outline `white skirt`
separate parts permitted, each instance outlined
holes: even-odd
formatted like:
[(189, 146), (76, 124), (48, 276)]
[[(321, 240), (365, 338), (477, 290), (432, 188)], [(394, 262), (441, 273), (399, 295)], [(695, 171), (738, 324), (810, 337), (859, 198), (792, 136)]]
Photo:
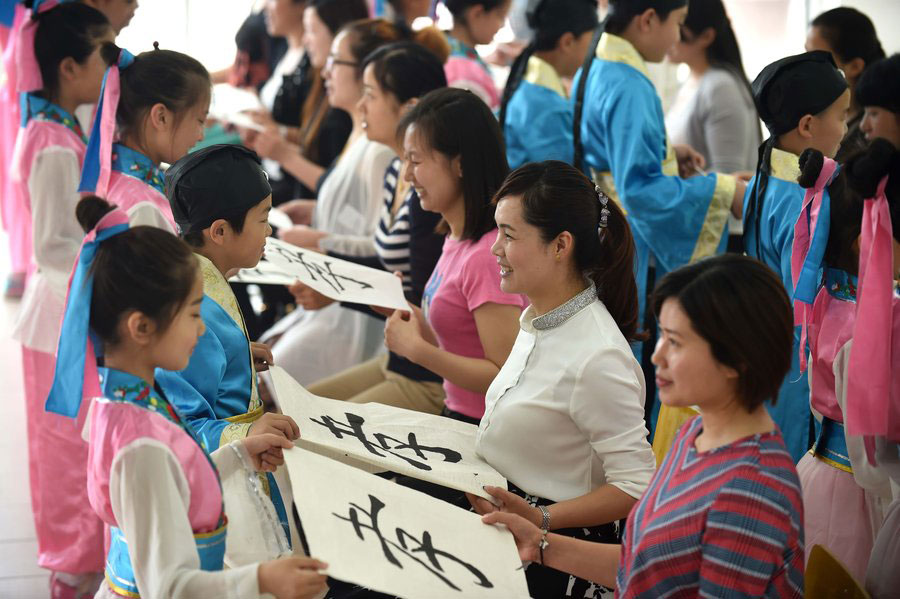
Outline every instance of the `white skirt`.
[(283, 368), (302, 385), (306, 386), (368, 360), (384, 351), (384, 321), (358, 311), (349, 309), (335, 303), (315, 311), (306, 311), (300, 308), (287, 315), (261, 336), (262, 343), (273, 343), (272, 350), (275, 364)]

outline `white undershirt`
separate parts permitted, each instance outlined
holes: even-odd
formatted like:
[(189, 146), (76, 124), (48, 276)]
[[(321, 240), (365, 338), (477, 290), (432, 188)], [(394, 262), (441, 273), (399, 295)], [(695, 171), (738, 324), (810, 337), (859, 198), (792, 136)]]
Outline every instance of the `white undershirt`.
[[(117, 522), (125, 537), (141, 597), (151, 598), (158, 597), (192, 599), (200, 597), (214, 597), (228, 599), (244, 599), (260, 597), (256, 563), (215, 572), (202, 571), (188, 515), (191, 496), (191, 490), (178, 459), (169, 447), (154, 439), (144, 437), (120, 449), (112, 463), (109, 482), (110, 504)], [(240, 458), (229, 444), (210, 454), (223, 477), (238, 468), (243, 468)], [(96, 597), (109, 598), (117, 597), (104, 583)]]

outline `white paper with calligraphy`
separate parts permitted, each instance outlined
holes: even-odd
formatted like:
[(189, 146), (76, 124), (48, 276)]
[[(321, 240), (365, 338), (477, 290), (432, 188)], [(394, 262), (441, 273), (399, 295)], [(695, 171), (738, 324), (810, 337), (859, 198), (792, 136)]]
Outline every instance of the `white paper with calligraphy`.
[(328, 563), (327, 573), (332, 577), (402, 598), (523, 599), (528, 597), (527, 585), (513, 536), (505, 529), (483, 524), (479, 516), (427, 495), (297, 447), (284, 453), (294, 492), (294, 501), (308, 542), (311, 555)]
[(230, 280), (234, 282), (265, 284), (290, 284), (298, 280), (333, 300), (405, 310), (409, 310), (400, 279), (389, 272), (375, 269), (297, 247), (270, 236), (266, 242), (265, 255), (256, 268), (241, 270)]
[(296, 443), (302, 447), (332, 457), (343, 455), (348, 459), (336, 458), (354, 465), (362, 463), (377, 467), (377, 471), (390, 471), (489, 498), (483, 488), (484, 484), (507, 488), (506, 479), (474, 453), (476, 426), (447, 418), (375, 403), (357, 404), (318, 397), (310, 393), (279, 367), (273, 365), (269, 371), (282, 412), (295, 420), (299, 427), (301, 436)]

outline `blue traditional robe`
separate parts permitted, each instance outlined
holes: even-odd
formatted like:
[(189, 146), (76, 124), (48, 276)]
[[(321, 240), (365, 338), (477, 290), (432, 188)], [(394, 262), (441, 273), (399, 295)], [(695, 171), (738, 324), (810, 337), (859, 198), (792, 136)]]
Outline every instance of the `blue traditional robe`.
[(262, 415), (263, 409), (258, 395), (256, 373), (253, 364), (248, 336), (236, 298), (224, 277), (210, 260), (200, 255), (196, 255), (200, 263), (204, 284), (204, 295), (200, 311), (207, 331), (200, 337), (186, 369), (179, 372), (158, 371), (157, 379), (175, 400), (177, 408), (189, 421), (211, 451), (215, 451), (221, 445), (246, 436), (253, 421)]
[(635, 272), (639, 292), (640, 316), (643, 320), (649, 266), (655, 262), (657, 279), (667, 272), (697, 260), (723, 251), (727, 241), (726, 224), (735, 189), (735, 179), (729, 175), (713, 174), (683, 179), (679, 177), (675, 155), (667, 139), (661, 102), (649, 78), (644, 60), (630, 42), (605, 32), (598, 43), (597, 56), (587, 78), (581, 129), (585, 160), (598, 184), (625, 209), (635, 240), (637, 254)]
[[(797, 183), (800, 172), (798, 156), (773, 147), (770, 162), (770, 174), (762, 201), (762, 210), (758, 226), (754, 218), (746, 213), (755, 179), (748, 184), (744, 202), (744, 240), (746, 253), (763, 261), (779, 275), (789, 296), (793, 296), (791, 265), (792, 247), (794, 239), (794, 227), (799, 217), (806, 190)], [(791, 368), (780, 390), (776, 404), (767, 406), (773, 419), (780, 427), (787, 448), (797, 462), (809, 449), (809, 434), (812, 418), (809, 406), (809, 387), (807, 375), (801, 373), (799, 366), (800, 327), (795, 326)]]
[[(162, 388), (169, 394), (179, 411), (190, 423), (211, 453), (221, 445), (246, 437), (253, 422), (262, 416), (263, 410), (257, 387), (257, 375), (253, 363), (249, 339), (241, 312), (234, 294), (224, 276), (210, 260), (199, 254), (195, 254), (200, 264), (204, 287), (204, 295), (201, 306), (201, 315), (206, 328), (205, 333), (199, 338), (187, 368), (179, 372), (157, 370), (156, 379)], [(274, 478), (269, 472), (260, 476), (262, 485), (269, 495), (287, 537), (292, 539), (284, 503)]]
[[(598, 45), (595, 59), (586, 82), (582, 120), (580, 126), (585, 161), (599, 186), (625, 209), (634, 238), (636, 250), (635, 274), (638, 291), (640, 322), (644, 322), (650, 265), (655, 266), (656, 281), (668, 272), (695, 261), (724, 251), (727, 242), (726, 225), (737, 181), (730, 175), (712, 174), (684, 179), (679, 177), (676, 157), (667, 139), (661, 102), (649, 77), (644, 60), (631, 43), (620, 37), (604, 32)], [(656, 399), (650, 424), (653, 430), (659, 403)], [(642, 347), (635, 343), (635, 352), (640, 360)], [(574, 84), (576, 89), (581, 74), (579, 70)], [(671, 425), (676, 428), (685, 418)]]
[(506, 112), (504, 129), (507, 157), (511, 170), (528, 163), (549, 160), (559, 160), (571, 164), (573, 160), (573, 109), (559, 75), (551, 65), (537, 56), (530, 56), (524, 78), (509, 101)]

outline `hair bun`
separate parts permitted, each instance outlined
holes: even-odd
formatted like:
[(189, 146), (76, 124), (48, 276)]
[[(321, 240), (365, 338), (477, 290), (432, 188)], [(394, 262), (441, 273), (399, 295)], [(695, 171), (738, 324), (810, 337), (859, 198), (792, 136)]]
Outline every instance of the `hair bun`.
[(801, 171), (798, 181), (799, 185), (805, 188), (810, 188), (814, 187), (824, 165), (824, 155), (819, 151), (812, 148), (808, 148), (800, 155), (799, 164)]
[(845, 166), (849, 186), (864, 198), (869, 198), (875, 195), (879, 183), (890, 170), (892, 162), (897, 151), (893, 144), (883, 138), (875, 138), (866, 150), (849, 159)]
[(99, 222), (103, 217), (114, 209), (114, 206), (105, 200), (95, 195), (85, 195), (78, 203), (76, 207), (76, 218), (86, 234), (94, 229)]

